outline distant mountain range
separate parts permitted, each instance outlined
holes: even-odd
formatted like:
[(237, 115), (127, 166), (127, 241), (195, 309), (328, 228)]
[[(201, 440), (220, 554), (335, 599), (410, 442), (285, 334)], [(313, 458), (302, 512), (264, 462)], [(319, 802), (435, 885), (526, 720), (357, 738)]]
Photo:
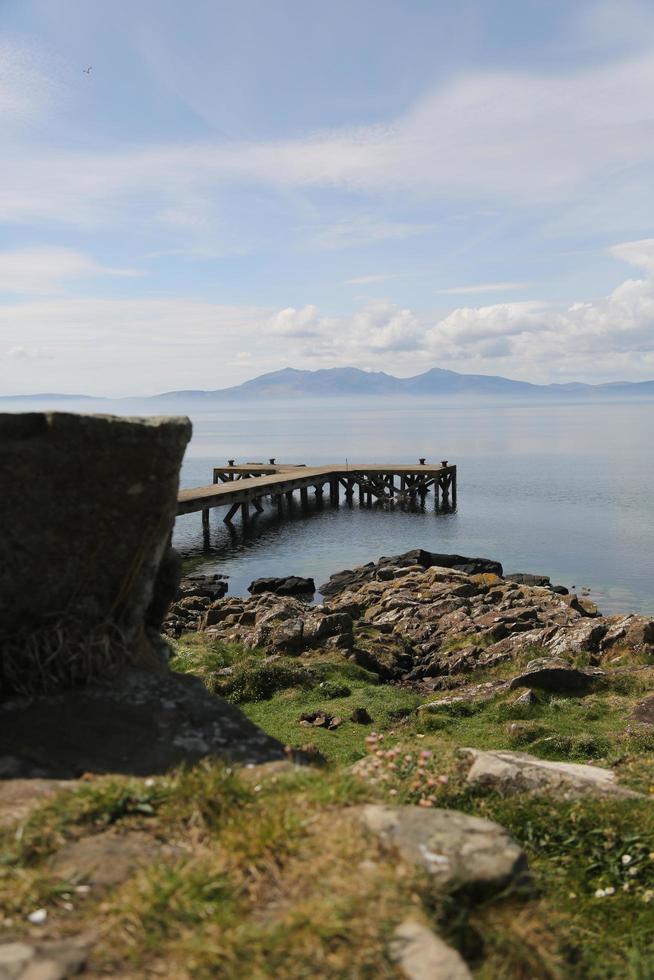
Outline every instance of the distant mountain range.
[[(398, 378), (383, 372), (373, 372), (352, 368), (337, 368), (312, 371), (287, 368), (262, 375), (237, 386), (214, 390), (189, 390), (169, 391), (152, 397), (132, 396), (140, 402), (190, 402), (199, 404), (234, 399), (316, 397), (435, 397), (449, 395), (520, 398), (563, 396), (582, 397), (587, 395), (604, 396), (654, 397), (654, 380), (641, 382), (617, 382), (591, 385), (578, 382), (563, 384), (538, 385), (496, 376), (462, 374), (449, 370), (434, 368), (411, 378)], [(94, 396), (50, 394), (0, 396), (0, 400), (25, 401), (50, 401), (88, 399)]]
[(157, 396), (157, 400), (211, 400), (235, 398), (260, 398), (384, 396), (413, 396), (424, 397), (460, 394), (482, 396), (510, 396), (607, 394), (654, 395), (654, 380), (634, 383), (627, 382), (593, 385), (578, 383), (540, 385), (494, 376), (463, 374), (435, 367), (415, 377), (399, 378), (383, 372), (371, 372), (353, 368), (337, 368), (312, 371), (286, 368), (259, 376), (238, 386), (210, 391), (173, 391)]

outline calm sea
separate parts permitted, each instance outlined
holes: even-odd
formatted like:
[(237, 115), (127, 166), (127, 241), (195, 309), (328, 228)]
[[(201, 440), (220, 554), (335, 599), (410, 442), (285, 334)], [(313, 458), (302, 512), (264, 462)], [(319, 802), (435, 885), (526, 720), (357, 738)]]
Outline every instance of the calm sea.
[[(310, 575), (319, 583), (338, 570), (417, 547), (499, 559), (507, 572), (524, 571), (549, 574), (555, 582), (579, 589), (586, 587), (604, 612), (638, 611), (654, 614), (654, 403), (607, 403), (458, 405), (332, 400), (235, 404), (206, 411), (191, 410), (195, 431), (182, 471), (183, 486), (210, 484), (212, 467), (235, 457), (237, 461), (276, 460), (311, 464), (373, 462), (413, 463), (423, 455), (431, 462), (446, 458), (458, 466), (458, 512), (439, 517), (428, 502), (425, 512), (388, 511), (345, 506), (302, 514), (298, 505), (293, 519), (280, 521), (269, 503), (244, 534), (237, 517), (232, 530), (222, 523), (223, 509), (211, 511), (211, 551), (202, 557), (199, 568), (227, 573), (232, 594), (242, 594), (254, 577), (285, 574)], [(185, 555), (203, 556), (200, 514), (179, 518), (173, 539)]]

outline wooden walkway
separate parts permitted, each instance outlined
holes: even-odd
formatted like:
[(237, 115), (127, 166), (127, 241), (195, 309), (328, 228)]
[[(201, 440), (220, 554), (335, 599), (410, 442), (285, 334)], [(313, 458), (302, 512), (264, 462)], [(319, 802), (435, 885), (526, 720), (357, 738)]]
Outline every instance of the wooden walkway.
[(424, 504), (428, 493), (433, 493), (435, 511), (448, 512), (456, 507), (456, 467), (445, 460), (436, 465), (429, 464), (423, 459), (413, 466), (355, 464), (311, 467), (300, 464), (278, 464), (272, 458), (268, 464), (258, 463), (235, 464), (231, 459), (227, 466), (214, 468), (212, 485), (182, 490), (178, 494), (178, 515), (202, 511), (204, 530), (208, 533), (210, 508), (229, 507), (223, 521), (229, 524), (240, 509), (243, 524), (249, 521), (251, 506), (257, 514), (263, 511), (263, 500), (269, 497), (282, 517), (285, 501), (287, 508), (292, 507), (295, 492), (299, 492), (301, 505), (307, 506), (309, 490), (313, 491), (318, 504), (322, 503), (327, 487), (331, 505), (338, 506), (342, 490), (346, 501), (351, 504), (357, 495), (360, 506), (371, 506), (374, 500), (391, 504)]

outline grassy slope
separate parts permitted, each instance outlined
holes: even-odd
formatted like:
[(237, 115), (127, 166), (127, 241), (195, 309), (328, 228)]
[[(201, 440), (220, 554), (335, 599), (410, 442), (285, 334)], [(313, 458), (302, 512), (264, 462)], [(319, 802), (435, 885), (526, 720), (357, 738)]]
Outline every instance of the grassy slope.
[[(498, 695), (491, 702), (427, 714), (416, 711), (420, 700), (413, 692), (377, 683), (376, 678), (333, 653), (265, 663), (262, 656), (188, 636), (179, 644), (175, 667), (199, 673), (210, 688), (230, 695), (264, 729), (292, 746), (314, 745), (328, 762), (323, 768), (288, 772), (232, 771), (216, 762), (158, 779), (96, 778), (42, 806), (19, 832), (7, 831), (0, 843), (0, 904), (7, 938), (33, 907), (45, 906), (55, 931), (67, 935), (91, 925), (100, 930), (94, 967), (136, 975), (250, 977), (396, 977), (387, 953), (387, 939), (408, 910), (421, 913), (462, 950), (479, 978), (654, 978), (654, 814), (651, 799), (564, 802), (536, 796), (475, 795), (463, 785), (457, 746), (522, 748), (542, 756), (615, 765), (623, 781), (647, 792), (652, 780), (652, 738), (627, 733), (627, 712), (651, 683), (650, 670), (587, 698), (542, 697), (536, 704), (514, 708), (515, 693)], [(365, 800), (436, 803), (496, 819), (511, 831), (527, 851), (537, 890), (531, 898), (507, 895), (479, 907), (434, 894), (425, 878), (384, 859), (346, 810)], [(46, 860), (64, 841), (107, 828), (143, 828), (155, 839), (176, 843), (183, 857), (150, 862), (108, 894), (77, 893), (74, 882), (54, 882)], [(345, 720), (334, 732), (298, 724), (299, 715), (320, 708)], [(376, 780), (355, 779), (349, 764), (368, 753)], [(366, 707), (374, 723), (365, 727), (348, 720), (355, 707)], [(230, 677), (216, 674), (225, 665), (233, 668)], [(598, 899), (595, 892), (609, 888), (615, 891)]]

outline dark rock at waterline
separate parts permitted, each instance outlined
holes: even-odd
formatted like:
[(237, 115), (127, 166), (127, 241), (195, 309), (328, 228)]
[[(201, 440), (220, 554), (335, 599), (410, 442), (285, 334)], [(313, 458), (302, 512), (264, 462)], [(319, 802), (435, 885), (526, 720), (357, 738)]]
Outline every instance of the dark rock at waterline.
[(228, 590), (228, 583), (223, 575), (219, 574), (213, 574), (209, 575), (200, 573), (186, 576), (180, 583), (177, 593), (177, 599), (186, 598), (191, 596), (213, 600), (221, 598), (225, 596)]
[(491, 573), (499, 576), (503, 576), (503, 569), (500, 562), (486, 558), (474, 557), (467, 557), (455, 554), (432, 553), (421, 549), (414, 549), (399, 556), (381, 558), (379, 564), (391, 565), (399, 567), (414, 565), (418, 565), (425, 569), (435, 566), (449, 568), (469, 574)]
[(244, 763), (258, 763), (287, 758), (282, 744), (259, 729), (235, 706), (208, 692), (200, 679), (189, 675), (163, 672), (129, 671), (121, 676), (80, 689), (4, 702), (0, 707), (0, 755), (11, 778), (76, 778), (85, 772), (148, 775), (164, 772), (180, 764), (191, 764), (206, 756), (218, 756)]
[(176, 512), (179, 466), (192, 429), (188, 418), (134, 418), (56, 413), (0, 414), (0, 458), (2, 462), (2, 492), (0, 496), (0, 687), (3, 697), (12, 692), (67, 688), (119, 668), (160, 664), (161, 654), (156, 640), (163, 610), (173, 590), (174, 560), (160, 573)]
[(313, 578), (307, 578), (296, 576), (288, 576), (284, 577), (266, 577), (257, 579), (252, 582), (247, 590), (253, 595), (269, 592), (281, 596), (308, 595), (315, 593), (315, 583)]
[(421, 549), (415, 549), (401, 555), (381, 558), (377, 563), (371, 563), (352, 569), (346, 569), (331, 576), (329, 581), (319, 587), (320, 594), (328, 597), (337, 595), (346, 590), (356, 589), (368, 581), (377, 580), (383, 581), (394, 577), (394, 571), (406, 568), (427, 569), (435, 566), (453, 569), (470, 575), (488, 573), (502, 576), (503, 572), (501, 563), (490, 559), (449, 554), (432, 553)]
[(545, 587), (560, 595), (568, 595), (569, 591), (566, 587), (559, 585), (553, 585), (549, 576), (526, 573), (513, 573), (504, 576), (505, 580), (518, 584), (533, 587)]

